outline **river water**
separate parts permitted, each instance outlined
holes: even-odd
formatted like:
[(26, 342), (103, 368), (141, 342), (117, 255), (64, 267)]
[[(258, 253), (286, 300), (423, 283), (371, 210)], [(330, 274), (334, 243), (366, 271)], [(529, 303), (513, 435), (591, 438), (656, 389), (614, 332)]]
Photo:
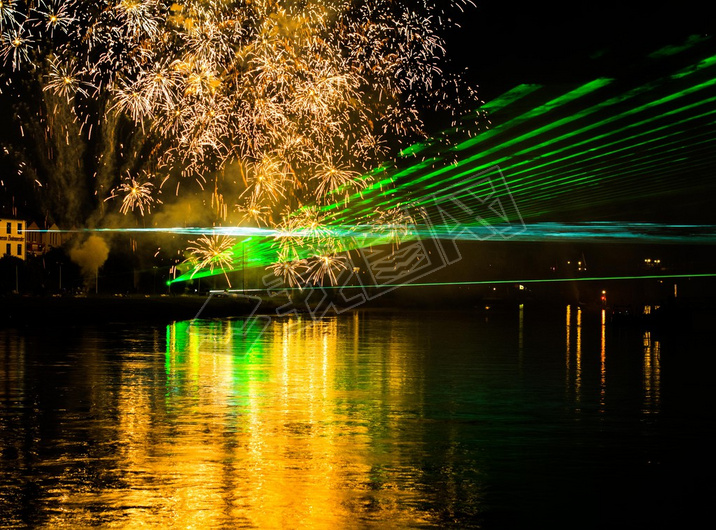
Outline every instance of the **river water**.
[(655, 330), (611, 325), (601, 311), (562, 306), (547, 310), (527, 305), (499, 311), (361, 311), (316, 321), (294, 316), (269, 320), (220, 319), (148, 324), (0, 329), (0, 525), (5, 528), (422, 528), (686, 528), (710, 511), (714, 496), (714, 346), (709, 330)]

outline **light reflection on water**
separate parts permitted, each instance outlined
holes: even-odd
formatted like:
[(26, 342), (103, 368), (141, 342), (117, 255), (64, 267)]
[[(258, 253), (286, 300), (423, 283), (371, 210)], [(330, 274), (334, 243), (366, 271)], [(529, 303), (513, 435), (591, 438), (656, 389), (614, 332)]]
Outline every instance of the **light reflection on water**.
[[(668, 465), (676, 449), (662, 441), (674, 436), (658, 420), (663, 405), (661, 343), (647, 331), (608, 329), (603, 313), (589, 314), (572, 305), (548, 316), (524, 308), (487, 318), (467, 313), (357, 313), (313, 322), (294, 317), (274, 320), (266, 329), (246, 327), (240, 319), (176, 322), (163, 329), (148, 326), (54, 330), (38, 333), (0, 329), (0, 423), (3, 447), (0, 515), (5, 527), (206, 528), (339, 528), (367, 526), (503, 528), (528, 523), (571, 524), (589, 510), (596, 511), (576, 527), (589, 528), (614, 512), (630, 517), (616, 501), (625, 489), (644, 488), (636, 499), (653, 504), (672, 492), (659, 491), (669, 481), (652, 464)], [(689, 436), (691, 427), (681, 423), (679, 436)], [(651, 517), (640, 510), (639, 521)]]
[[(195, 483), (187, 484), (195, 500), (208, 499), (208, 505), (200, 512), (210, 518), (205, 524), (217, 523), (209, 507), (217, 502), (226, 506), (223, 516), (262, 527), (297, 526), (304, 520), (312, 526), (341, 527), (369, 501), (375, 502), (372, 517), (400, 522), (407, 514), (397, 509), (392, 499), (386, 503), (365, 498), (363, 493), (384, 488), (395, 489), (405, 503), (416, 497), (412, 478), (417, 472), (396, 453), (386, 458), (380, 439), (385, 431), (397, 428), (397, 420), (382, 414), (380, 396), (395, 395), (394, 405), (402, 401), (404, 385), (415, 377), (400, 346), (389, 348), (364, 362), (345, 362), (358, 356), (359, 320), (356, 316), (339, 326), (338, 318), (303, 324), (294, 320), (277, 321), (266, 335), (247, 340), (233, 322), (177, 323), (168, 328), (166, 411), (177, 417), (191, 410), (191, 417), (204, 419), (176, 432), (168, 445), (181, 448), (181, 459), (189, 465), (173, 471), (191, 476), (197, 460), (189, 455), (199, 455), (203, 465)], [(376, 482), (375, 471), (386, 464), (408, 480), (401, 484)], [(410, 341), (396, 328), (391, 335), (392, 344), (400, 345)], [(391, 378), (372, 378), (376, 369), (390, 371)], [(410, 521), (428, 518), (428, 514), (412, 513)], [(250, 352), (244, 351), (245, 343), (250, 342)], [(195, 501), (192, 510), (201, 510)], [(169, 448), (166, 454), (178, 454)]]

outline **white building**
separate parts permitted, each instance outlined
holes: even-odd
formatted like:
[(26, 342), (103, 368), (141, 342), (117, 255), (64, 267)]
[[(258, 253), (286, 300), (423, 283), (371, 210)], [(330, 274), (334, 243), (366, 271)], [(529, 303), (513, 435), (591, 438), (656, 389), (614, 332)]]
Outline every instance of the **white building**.
[(24, 260), (26, 256), (26, 246), (25, 221), (21, 220), (0, 218), (0, 256), (10, 255)]
[(54, 223), (45, 229), (41, 229), (34, 221), (26, 227), (26, 255), (41, 256), (54, 248), (61, 247), (71, 236), (71, 234), (61, 232), (58, 226)]

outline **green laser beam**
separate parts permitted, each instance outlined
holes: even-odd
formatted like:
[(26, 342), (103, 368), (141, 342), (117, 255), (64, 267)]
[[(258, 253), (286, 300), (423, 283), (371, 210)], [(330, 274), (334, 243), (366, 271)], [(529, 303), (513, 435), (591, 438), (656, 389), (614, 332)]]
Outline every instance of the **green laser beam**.
[[(353, 285), (318, 286), (292, 287), (282, 287), (274, 291), (333, 290), (352, 289), (370, 289), (391, 288), (418, 287), (435, 287), (506, 284), (551, 283), (598, 281), (658, 279), (703, 278), (716, 278), (716, 273), (700, 273), (694, 274), (644, 275), (591, 277), (571, 278), (520, 279), (438, 282), (391, 284)], [(264, 293), (273, 291), (269, 289), (230, 289), (214, 292), (249, 292)]]

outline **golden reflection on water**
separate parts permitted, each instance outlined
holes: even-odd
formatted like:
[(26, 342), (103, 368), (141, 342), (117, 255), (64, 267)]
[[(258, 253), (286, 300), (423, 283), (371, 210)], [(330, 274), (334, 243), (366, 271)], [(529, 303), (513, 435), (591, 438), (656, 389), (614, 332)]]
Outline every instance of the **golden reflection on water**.
[[(398, 447), (386, 447), (386, 439), (395, 438), (398, 422), (380, 403), (409, 400), (411, 407), (421, 406), (415, 398), (420, 367), (407, 362), (411, 338), (398, 326), (392, 327), (390, 341), (377, 353), (359, 359), (360, 322), (357, 315), (339, 327), (337, 318), (307, 323), (295, 318), (273, 322), (270, 332), (251, 336), (238, 322), (177, 322), (167, 327), (164, 373), (157, 373), (135, 361), (123, 365), (117, 401), (117, 429), (122, 439), (117, 455), (123, 487), (93, 493), (95, 502), (120, 510), (123, 517), (110, 520), (106, 527), (132, 528), (141, 526), (199, 528), (237, 526), (268, 528), (345, 528), (357, 514), (401, 525), (429, 522), (433, 515), (418, 508), (424, 495), (415, 487), (420, 473)], [(56, 491), (59, 504), (66, 503), (74, 521), (82, 520), (77, 503), (93, 504), (72, 491)], [(355, 358), (350, 363), (339, 362), (338, 347), (353, 349), (341, 353)], [(57, 511), (51, 524), (64, 527), (65, 519)], [(156, 379), (164, 378), (163, 391)], [(376, 378), (376, 369), (384, 374)]]
[(582, 311), (581, 307), (577, 307), (576, 343), (575, 362), (575, 395), (577, 402), (581, 401), (582, 377)]
[(606, 403), (606, 331), (606, 310), (602, 308), (601, 313), (600, 344), (600, 398), (599, 400), (600, 412), (604, 412), (604, 408)]
[[(581, 307), (577, 306), (573, 317), (572, 305), (566, 305), (566, 356), (565, 363), (566, 389), (568, 393), (573, 392), (576, 402), (581, 401), (582, 395), (582, 311)], [(574, 325), (575, 344), (574, 347), (574, 362), (572, 362), (572, 340), (571, 339)]]
[[(574, 396), (575, 402), (579, 403), (582, 398), (582, 311), (578, 306), (575, 313), (571, 305), (567, 305), (565, 330), (566, 340), (565, 375), (565, 387), (568, 394)], [(642, 365), (643, 413), (648, 414), (659, 412), (661, 405), (661, 366), (660, 361), (661, 347), (660, 342), (652, 337), (651, 331), (643, 331), (641, 338), (642, 348)], [(601, 313), (599, 365), (599, 411), (605, 413), (607, 388), (607, 325), (606, 310), (602, 308)], [(644, 314), (649, 314), (651, 306), (645, 306)]]
[(566, 305), (566, 346), (565, 369), (565, 387), (568, 394), (570, 389), (571, 371), (570, 367), (571, 365), (571, 305)]
[[(25, 344), (24, 337), (15, 333), (3, 333), (0, 337), (0, 366), (4, 367), (9, 366), (16, 366), (20, 368), (16, 370), (10, 370), (0, 369), (0, 395), (5, 396), (23, 396), (24, 392), (25, 375), (24, 370)], [(0, 423), (0, 427), (6, 427)]]
[(519, 304), (518, 309), (518, 350), (519, 366), (521, 372), (523, 368), (524, 358), (524, 304)]
[(661, 383), (660, 342), (652, 338), (651, 331), (645, 331), (643, 334), (643, 389), (644, 396), (643, 405), (643, 410), (645, 414), (657, 413), (660, 408), (661, 392)]

